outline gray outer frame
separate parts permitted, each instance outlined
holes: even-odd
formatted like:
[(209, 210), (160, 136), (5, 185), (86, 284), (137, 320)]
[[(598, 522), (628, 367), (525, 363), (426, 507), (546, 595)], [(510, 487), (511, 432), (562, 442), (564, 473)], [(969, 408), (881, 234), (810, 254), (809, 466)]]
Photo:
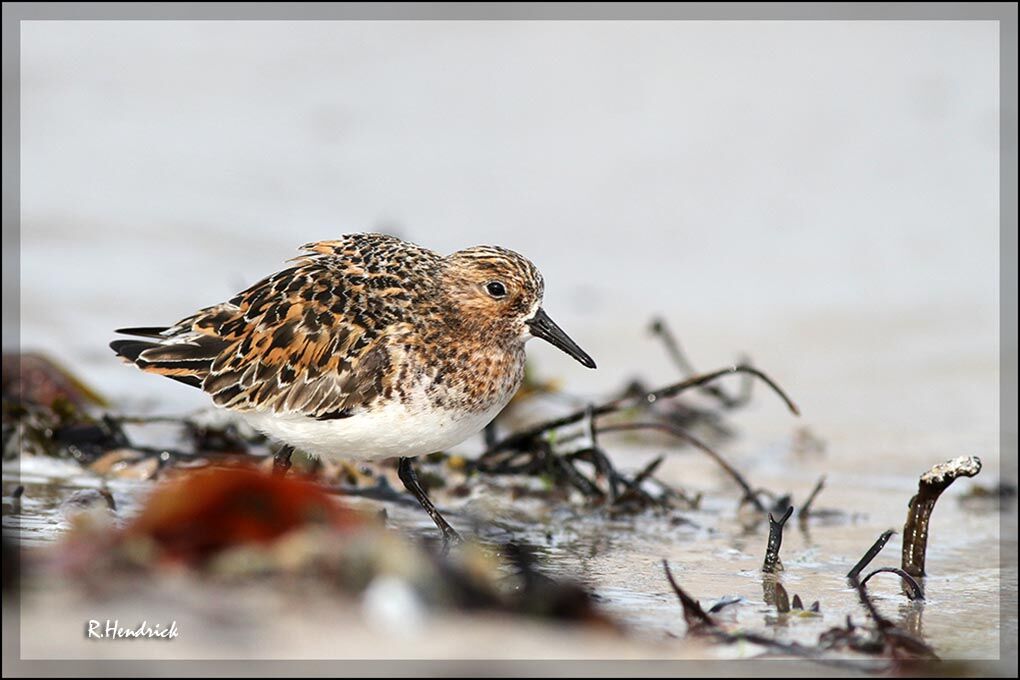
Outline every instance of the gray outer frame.
[[(3, 3), (3, 93), (2, 133), (3, 153), (3, 348), (20, 347), (20, 22), (27, 20), (394, 20), (567, 20), (995, 20), (1000, 22), (1000, 438), (1001, 478), (1017, 484), (1017, 245), (1017, 74), (1017, 5), (1013, 3), (274, 3)], [(295, 674), (376, 676), (400, 674), (485, 675), (504, 674), (550, 676), (581, 674), (593, 677), (628, 675), (669, 676), (696, 674), (724, 675), (797, 675), (818, 673), (823, 667), (804, 661), (545, 661), (343, 661), (167, 661), (161, 663), (157, 673), (187, 676), (212, 674), (287, 676)], [(152, 675), (151, 661), (21, 661), (20, 656), (20, 611), (16, 592), (5, 597), (3, 609), (3, 675)], [(1017, 675), (1017, 600), (1000, 599), (1000, 661), (967, 663), (968, 673)], [(1000, 545), (1000, 574), (1017, 568), (1016, 540)], [(1016, 507), (1001, 515), (1000, 537), (1017, 535)], [(950, 672), (961, 667), (934, 667), (929, 671)]]

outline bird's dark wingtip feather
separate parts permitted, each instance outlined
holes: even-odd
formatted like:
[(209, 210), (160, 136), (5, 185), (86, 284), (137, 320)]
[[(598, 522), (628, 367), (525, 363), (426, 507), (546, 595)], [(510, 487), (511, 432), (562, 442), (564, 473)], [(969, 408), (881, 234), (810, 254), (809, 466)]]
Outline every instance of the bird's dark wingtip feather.
[(151, 347), (156, 346), (152, 343), (132, 340), (115, 340), (110, 343), (110, 347), (116, 354), (133, 362), (137, 361), (140, 354)]
[(201, 379), (196, 376), (188, 375), (167, 375), (165, 376), (177, 381), (196, 388), (201, 388), (203, 383)]
[(131, 328), (123, 328), (115, 330), (114, 332), (120, 334), (142, 337), (161, 338), (163, 333), (170, 327), (133, 327)]

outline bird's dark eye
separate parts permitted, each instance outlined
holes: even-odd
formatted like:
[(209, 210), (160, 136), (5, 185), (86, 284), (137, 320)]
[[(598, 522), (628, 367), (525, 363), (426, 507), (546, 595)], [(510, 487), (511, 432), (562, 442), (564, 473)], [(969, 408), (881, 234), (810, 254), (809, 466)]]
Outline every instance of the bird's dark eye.
[(498, 281), (491, 281), (485, 285), (487, 293), (494, 298), (501, 298), (506, 296), (507, 292), (504, 284)]

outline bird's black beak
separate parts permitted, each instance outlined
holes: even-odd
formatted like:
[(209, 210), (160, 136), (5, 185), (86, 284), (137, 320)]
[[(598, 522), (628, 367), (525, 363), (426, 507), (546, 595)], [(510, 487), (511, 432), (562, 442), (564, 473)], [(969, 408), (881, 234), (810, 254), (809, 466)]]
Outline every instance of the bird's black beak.
[(527, 321), (533, 336), (543, 339), (560, 349), (588, 368), (596, 369), (596, 364), (589, 355), (585, 352), (540, 308), (531, 320)]

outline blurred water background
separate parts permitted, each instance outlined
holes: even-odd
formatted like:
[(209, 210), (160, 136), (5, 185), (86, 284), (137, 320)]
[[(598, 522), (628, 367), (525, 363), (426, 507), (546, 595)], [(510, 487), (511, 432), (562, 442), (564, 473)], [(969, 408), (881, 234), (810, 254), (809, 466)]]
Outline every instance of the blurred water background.
[[(119, 368), (105, 345), (116, 325), (166, 323), (226, 297), (279, 267), (302, 243), (354, 231), (389, 229), (444, 253), (481, 242), (503, 244), (529, 255), (546, 272), (548, 309), (602, 360), (599, 373), (569, 372), (584, 387), (609, 383), (652, 358), (638, 348), (648, 316), (658, 312), (672, 321), (696, 358), (711, 364), (746, 349), (765, 365), (799, 365), (798, 355), (851, 333), (847, 347), (819, 348), (838, 366), (841, 351), (862, 343), (899, 344), (898, 360), (912, 362), (926, 349), (905, 336), (915, 324), (934, 325), (994, 361), (998, 339), (998, 27), (992, 22), (375, 22), (61, 22), (26, 22), (22, 35), (22, 345), (53, 351), (109, 391), (201, 402), (201, 396)], [(532, 348), (539, 362), (565, 371), (554, 351)]]

